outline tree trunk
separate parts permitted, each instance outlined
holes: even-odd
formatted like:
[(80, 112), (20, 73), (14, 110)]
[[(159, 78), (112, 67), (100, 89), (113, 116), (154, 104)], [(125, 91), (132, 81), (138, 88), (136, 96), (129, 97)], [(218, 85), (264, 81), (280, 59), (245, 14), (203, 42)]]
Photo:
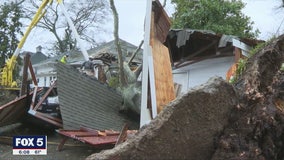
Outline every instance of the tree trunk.
[(284, 130), (284, 72), (280, 70), (284, 57), (284, 46), (283, 48), (284, 34), (278, 38), (273, 40), (263, 48), (249, 58), (244, 71), (237, 82), (232, 84), (227, 83), (220, 77), (211, 78), (207, 83), (196, 87), (190, 90), (179, 98), (168, 104), (160, 114), (147, 125), (143, 126), (137, 133), (122, 144), (112, 149), (89, 156), (86, 160), (107, 159), (184, 159), (191, 160), (202, 159), (219, 160), (232, 159), (239, 160), (243, 159), (258, 160), (283, 160), (284, 156), (283, 152), (284, 146), (283, 140)]
[(122, 53), (121, 47), (120, 45), (118, 32), (119, 28), (119, 20), (117, 11), (113, 0), (110, 0), (110, 5), (113, 13), (114, 21), (114, 30), (113, 34), (114, 34), (115, 41), (117, 48), (118, 55), (119, 69), (119, 78), (120, 86), (122, 87), (126, 86), (126, 84), (124, 72), (123, 66)]

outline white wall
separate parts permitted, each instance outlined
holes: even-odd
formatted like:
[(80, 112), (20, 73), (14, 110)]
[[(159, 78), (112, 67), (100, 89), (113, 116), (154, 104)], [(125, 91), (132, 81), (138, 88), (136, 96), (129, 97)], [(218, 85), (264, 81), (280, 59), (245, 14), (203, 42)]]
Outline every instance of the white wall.
[(180, 71), (182, 72), (177, 72), (173, 73), (173, 80), (176, 84), (177, 83), (181, 85), (181, 91), (179, 92), (184, 93), (185, 93), (188, 88), (189, 88), (188, 84), (189, 78), (188, 79), (189, 75), (189, 72), (187, 71)]
[[(34, 65), (33, 69), (34, 68), (35, 75), (38, 83), (38, 87), (48, 87), (56, 80), (57, 76), (55, 67), (53, 63), (46, 63), (48, 64)], [(31, 87), (35, 86), (32, 83)]]
[(198, 85), (200, 85), (207, 82), (209, 78), (215, 76), (219, 76), (223, 78), (224, 79), (226, 79), (226, 73), (230, 67), (234, 62), (234, 56), (230, 57), (226, 57), (209, 59), (207, 60), (201, 61), (197, 63), (174, 70), (173, 71), (173, 76), (174, 82), (175, 82), (182, 85), (182, 87), (181, 92), (184, 93), (189, 89)]
[(49, 87), (56, 79), (56, 75), (47, 75), (43, 76), (37, 77), (38, 83), (38, 87)]

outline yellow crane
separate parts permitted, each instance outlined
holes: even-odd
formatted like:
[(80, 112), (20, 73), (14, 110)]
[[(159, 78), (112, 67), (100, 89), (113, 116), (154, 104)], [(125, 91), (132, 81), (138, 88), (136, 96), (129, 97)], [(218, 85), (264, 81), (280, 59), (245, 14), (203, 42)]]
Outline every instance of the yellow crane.
[[(20, 41), (17, 47), (17, 48), (13, 54), (10, 59), (7, 60), (4, 66), (1, 71), (0, 77), (0, 81), (1, 89), (17, 90), (19, 89), (17, 83), (13, 78), (13, 74), (15, 67), (17, 58), (27, 38), (31, 31), (36, 25), (46, 12), (46, 9), (48, 5), (52, 4), (53, 0), (43, 0), (32, 20), (26, 31)], [(68, 23), (72, 30), (72, 33), (74, 33), (74, 35), (79, 44), (81, 50), (83, 54), (86, 61), (88, 60), (88, 54), (87, 52), (82, 46), (81, 40), (78, 35), (77, 31), (66, 10), (63, 4), (63, 0), (57, 0), (57, 2), (61, 8), (66, 18)]]

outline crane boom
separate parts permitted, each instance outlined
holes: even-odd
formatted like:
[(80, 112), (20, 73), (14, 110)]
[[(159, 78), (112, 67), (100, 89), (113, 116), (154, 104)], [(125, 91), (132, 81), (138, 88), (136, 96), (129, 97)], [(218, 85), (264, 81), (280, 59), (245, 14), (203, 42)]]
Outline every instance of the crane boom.
[(79, 45), (85, 60), (86, 62), (89, 58), (87, 57), (89, 57), (87, 52), (85, 48), (83, 46), (82, 42), (76, 29), (73, 22), (72, 21), (70, 17), (63, 4), (62, 0), (57, 0), (57, 1), (67, 20), (67, 22), (71, 28), (73, 34)]
[[(30, 24), (27, 28), (17, 47), (17, 48), (11, 57), (11, 58), (6, 61), (5, 65), (2, 69), (0, 77), (0, 85), (6, 89), (19, 89), (15, 80), (13, 80), (13, 73), (15, 66), (17, 58), (27, 38), (31, 31), (37, 24), (44, 15), (46, 12), (46, 8), (48, 4), (52, 4), (53, 0), (43, 0), (32, 20)], [(84, 47), (83, 46), (81, 40), (73, 23), (63, 4), (63, 0), (57, 0), (57, 4), (58, 3), (66, 18), (69, 25), (70, 26), (79, 45), (85, 60), (88, 60), (88, 54)]]

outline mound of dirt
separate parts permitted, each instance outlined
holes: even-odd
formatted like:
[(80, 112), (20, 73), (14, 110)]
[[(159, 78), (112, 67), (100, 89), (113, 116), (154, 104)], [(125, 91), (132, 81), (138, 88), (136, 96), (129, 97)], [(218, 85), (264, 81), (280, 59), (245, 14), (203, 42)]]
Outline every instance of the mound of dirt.
[(284, 111), (284, 74), (280, 69), (284, 59), (284, 36), (280, 36), (269, 44), (255, 55), (249, 59), (245, 72), (235, 86), (237, 92), (240, 96), (239, 101), (240, 101), (239, 108), (231, 119), (231, 124), (225, 128), (224, 133), (220, 138), (218, 147), (212, 159), (260, 159), (275, 160), (284, 159)]
[(106, 150), (96, 154), (91, 155), (86, 159), (177, 159), (198, 160), (211, 159), (215, 160), (226, 159), (260, 159), (275, 160), (284, 159), (284, 74), (280, 69), (284, 59), (284, 35), (283, 35), (272, 41), (261, 50), (250, 58), (248, 60), (245, 71), (236, 84), (231, 85), (219, 78), (212, 79), (206, 84), (190, 91), (186, 94), (170, 103), (153, 121), (141, 128), (137, 134), (120, 145), (110, 150)]
[(192, 90), (174, 101), (164, 108), (164, 110), (149, 124), (140, 129), (139, 133), (132, 138), (111, 150), (107, 150), (98, 154), (90, 156), (89, 159), (153, 159), (190, 159), (194, 160), (199, 159), (208, 159), (214, 154), (214, 137), (218, 137), (223, 132), (223, 126), (228, 125), (228, 118), (232, 109), (236, 106), (236, 95), (231, 85), (228, 84), (220, 78), (213, 78), (206, 84)]

